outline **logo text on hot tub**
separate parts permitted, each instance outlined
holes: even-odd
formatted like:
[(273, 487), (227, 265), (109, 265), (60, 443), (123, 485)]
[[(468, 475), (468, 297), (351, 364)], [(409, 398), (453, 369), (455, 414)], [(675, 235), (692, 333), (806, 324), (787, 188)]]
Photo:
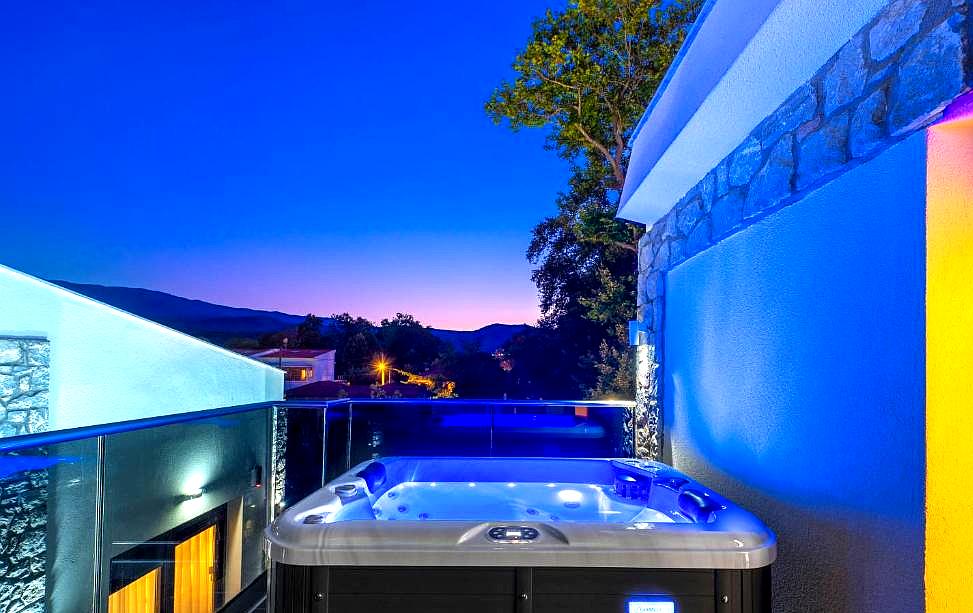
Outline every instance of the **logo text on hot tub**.
[(671, 600), (644, 600), (630, 601), (628, 604), (628, 609), (627, 613), (675, 613), (675, 603)]

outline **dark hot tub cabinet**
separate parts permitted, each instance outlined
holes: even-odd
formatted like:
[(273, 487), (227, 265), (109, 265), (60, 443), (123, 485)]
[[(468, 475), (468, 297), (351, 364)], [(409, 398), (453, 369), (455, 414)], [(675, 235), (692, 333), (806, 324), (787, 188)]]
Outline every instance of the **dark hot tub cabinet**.
[(270, 603), (273, 613), (770, 613), (770, 567), (776, 556), (775, 534), (750, 513), (670, 467), (655, 462), (627, 459), (481, 458), (433, 458), (389, 457), (361, 464), (283, 513), (267, 530), (267, 550), (272, 563)]

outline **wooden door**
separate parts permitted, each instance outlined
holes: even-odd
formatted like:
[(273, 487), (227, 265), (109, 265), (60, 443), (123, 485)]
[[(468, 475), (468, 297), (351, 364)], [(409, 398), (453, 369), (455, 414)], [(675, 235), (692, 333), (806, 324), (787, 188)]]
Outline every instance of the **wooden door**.
[(176, 546), (174, 558), (174, 586), (173, 613), (213, 613), (215, 606), (216, 525), (207, 528)]
[(160, 601), (160, 586), (161, 568), (156, 568), (141, 577), (110, 594), (108, 601), (108, 613), (158, 613)]

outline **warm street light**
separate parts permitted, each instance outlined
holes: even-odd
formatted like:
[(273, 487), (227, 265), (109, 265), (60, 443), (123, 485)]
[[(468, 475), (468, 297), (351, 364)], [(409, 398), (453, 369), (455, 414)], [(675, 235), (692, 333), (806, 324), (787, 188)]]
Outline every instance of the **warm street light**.
[(386, 383), (386, 373), (389, 369), (389, 365), (384, 355), (379, 357), (377, 363), (376, 361), (375, 367), (378, 371), (380, 375), (381, 380), (381, 384), (383, 387)]

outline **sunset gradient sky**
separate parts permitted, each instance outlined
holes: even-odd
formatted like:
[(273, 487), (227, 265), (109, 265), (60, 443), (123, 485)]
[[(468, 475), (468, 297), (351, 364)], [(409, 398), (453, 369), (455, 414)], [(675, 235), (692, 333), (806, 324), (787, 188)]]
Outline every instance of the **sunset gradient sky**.
[(554, 211), (554, 198), (568, 176), (565, 163), (543, 148), (543, 133), (515, 133), (491, 123), (481, 108), (494, 86), (511, 73), (510, 63), (529, 35), (531, 20), (559, 0), (510, 0), (408, 3), (368, 0), (356, 2), (96, 2), (12, 3), (0, 31), (0, 62), (5, 68), (8, 94), (0, 98), (0, 216), (23, 231), (0, 240), (0, 262), (43, 278), (148, 288), (229, 305), (323, 314), (347, 311), (377, 320), (403, 310), (436, 327), (469, 329), (493, 322), (533, 322), (537, 317), (537, 297), (524, 256), (533, 224)]

